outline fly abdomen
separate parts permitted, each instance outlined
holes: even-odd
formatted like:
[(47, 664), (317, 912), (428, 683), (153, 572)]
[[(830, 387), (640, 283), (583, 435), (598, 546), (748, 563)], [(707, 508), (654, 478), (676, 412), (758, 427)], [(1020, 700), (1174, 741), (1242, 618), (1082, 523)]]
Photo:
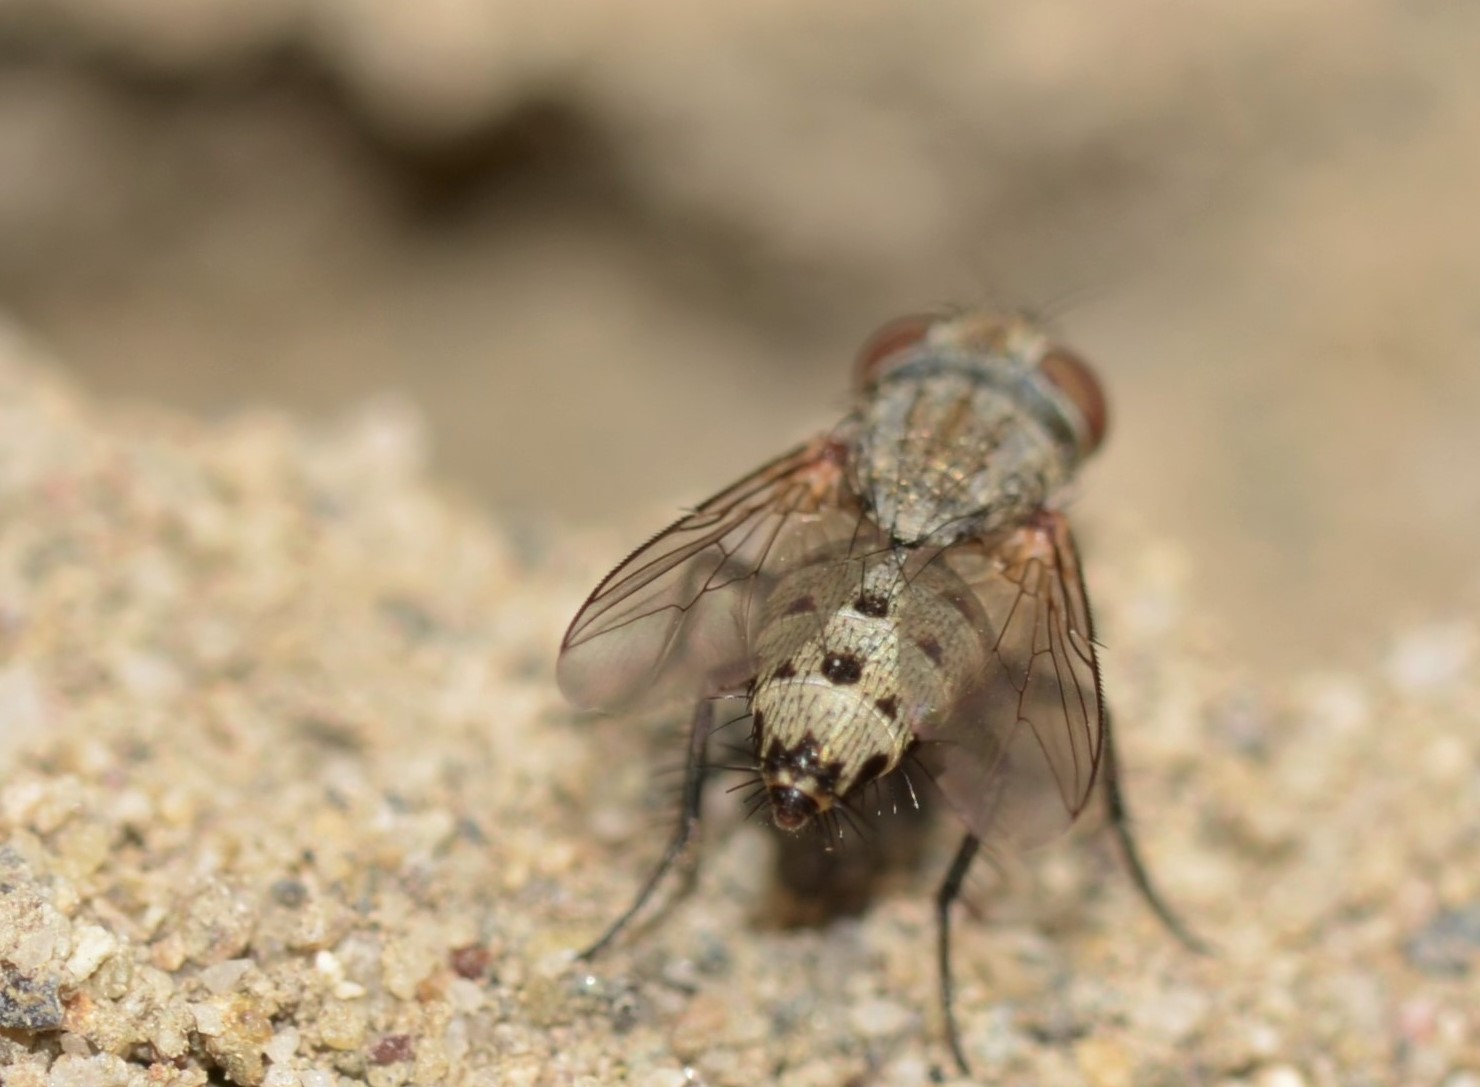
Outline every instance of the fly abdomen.
[(955, 604), (950, 572), (929, 567), (909, 572), (910, 554), (888, 550), (858, 558), (819, 558), (781, 579), (761, 615), (757, 639), (758, 675), (751, 693), (753, 740), (777, 825), (794, 830), (858, 787), (897, 767), (925, 719), (948, 708), (981, 660), (980, 635)]

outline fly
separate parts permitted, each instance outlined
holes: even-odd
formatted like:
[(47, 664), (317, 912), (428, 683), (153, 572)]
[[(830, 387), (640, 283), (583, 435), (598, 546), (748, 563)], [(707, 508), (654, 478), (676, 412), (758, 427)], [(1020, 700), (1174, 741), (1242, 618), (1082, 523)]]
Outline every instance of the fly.
[(557, 672), (561, 689), (577, 707), (614, 711), (675, 697), (694, 702), (678, 824), (661, 860), (630, 906), (582, 956), (597, 955), (629, 924), (697, 833), (707, 745), (720, 701), (746, 702), (756, 783), (777, 827), (793, 832), (816, 822), (832, 827), (864, 788), (909, 763), (929, 776), (966, 831), (936, 897), (938, 969), (947, 1040), (957, 1065), (968, 1070), (953, 1013), (949, 911), (981, 846), (1023, 850), (1057, 837), (1080, 815), (1102, 777), (1108, 816), (1136, 886), (1162, 921), (1187, 945), (1200, 948), (1155, 892), (1131, 835), (1121, 792), (1085, 585), (1070, 526), (1057, 504), (1079, 467), (1102, 444), (1107, 422), (1106, 398), (1089, 366), (1026, 319), (967, 312), (905, 318), (888, 324), (866, 343), (856, 362), (854, 410), (835, 428), (777, 458), (705, 502), (638, 549), (601, 580), (563, 637)]

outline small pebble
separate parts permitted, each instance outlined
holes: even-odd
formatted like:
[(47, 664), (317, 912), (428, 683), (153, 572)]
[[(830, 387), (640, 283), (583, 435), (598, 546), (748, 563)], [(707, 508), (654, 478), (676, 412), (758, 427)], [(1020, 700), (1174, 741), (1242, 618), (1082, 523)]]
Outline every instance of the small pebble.
[(1273, 1065), (1260, 1069), (1255, 1075), (1253, 1081), (1254, 1087), (1306, 1087), (1307, 1081), (1303, 1074), (1293, 1066), (1287, 1065)]
[(277, 1030), (272, 1038), (263, 1047), (263, 1053), (268, 1059), (276, 1064), (285, 1064), (293, 1058), (297, 1051), (300, 1039), (300, 1031), (294, 1027), (284, 1027)]
[(1096, 1036), (1092, 1036), (1077, 1043), (1074, 1048), (1075, 1060), (1091, 1087), (1133, 1087), (1135, 1080), (1134, 1063), (1130, 1055), (1122, 1044), (1112, 1039)]
[(223, 1035), (227, 1028), (223, 1011), (220, 1006), (212, 1003), (201, 1003), (192, 1005), (191, 1009), (194, 1015), (196, 1029), (200, 1034), (212, 1037)]
[(882, 999), (867, 999), (850, 1008), (849, 1023), (862, 1037), (875, 1039), (899, 1034), (904, 1031), (914, 1017), (906, 1007), (894, 1001)]
[(1461, 977), (1469, 973), (1480, 959), (1480, 905), (1472, 905), (1461, 909), (1440, 913), (1403, 943), (1405, 955), (1414, 968), (1433, 977)]
[(202, 969), (198, 977), (210, 992), (217, 995), (231, 992), (238, 988), (247, 972), (252, 966), (252, 961), (246, 958), (229, 960)]
[(1385, 665), (1389, 680), (1399, 689), (1417, 693), (1432, 691), (1447, 686), (1471, 669), (1480, 641), (1480, 634), (1471, 622), (1456, 621), (1420, 627), (1403, 634), (1390, 650)]
[(38, 978), (12, 970), (0, 969), (0, 1027), (25, 1033), (31, 1033), (55, 1030), (62, 1025), (64, 1013), (60, 997), (58, 980), (53, 977)]

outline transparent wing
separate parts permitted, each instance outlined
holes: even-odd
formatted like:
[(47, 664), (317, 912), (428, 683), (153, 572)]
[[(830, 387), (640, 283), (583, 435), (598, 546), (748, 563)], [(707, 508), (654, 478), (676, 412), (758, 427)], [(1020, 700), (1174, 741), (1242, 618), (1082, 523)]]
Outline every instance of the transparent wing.
[(749, 678), (751, 631), (763, 592), (788, 565), (859, 520), (843, 496), (843, 455), (837, 441), (822, 437), (775, 460), (703, 503), (629, 556), (599, 584), (576, 615), (563, 639), (556, 675), (564, 695), (578, 707), (614, 710), (677, 695), (700, 695)]
[(1106, 726), (1091, 616), (1077, 553), (1065, 518), (1046, 510), (1002, 539), (953, 546), (941, 556), (967, 586), (983, 637), (986, 663), (978, 680), (945, 713), (921, 725), (919, 756), (946, 798), (971, 831), (981, 838), (1026, 849), (1044, 843), (1066, 830), (1087, 803), (1100, 766)]

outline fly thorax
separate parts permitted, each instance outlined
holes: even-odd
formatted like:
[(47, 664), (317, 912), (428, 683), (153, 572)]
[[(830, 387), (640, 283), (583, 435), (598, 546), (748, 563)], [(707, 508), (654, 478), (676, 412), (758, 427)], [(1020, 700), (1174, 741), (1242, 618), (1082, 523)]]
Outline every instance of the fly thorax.
[[(903, 573), (905, 558), (888, 552), (861, 558), (823, 559), (796, 570), (781, 581), (767, 603), (759, 625), (757, 641), (758, 673), (750, 695), (753, 745), (771, 801), (774, 822), (786, 829), (796, 829), (859, 787), (897, 767), (909, 749), (921, 721), (947, 704), (971, 653), (974, 636), (951, 605)], [(922, 607), (957, 620), (957, 625), (922, 629)]]
[(1044, 425), (1040, 415), (1025, 410), (1022, 401), (1035, 388), (1029, 376), (1009, 366), (999, 372), (945, 358), (929, 358), (890, 374), (858, 411), (854, 484), (876, 522), (896, 540), (910, 545), (928, 540), (943, 545), (966, 537), (984, 535), (1015, 522), (1046, 503), (1073, 471), (1073, 453), (1067, 437)]

